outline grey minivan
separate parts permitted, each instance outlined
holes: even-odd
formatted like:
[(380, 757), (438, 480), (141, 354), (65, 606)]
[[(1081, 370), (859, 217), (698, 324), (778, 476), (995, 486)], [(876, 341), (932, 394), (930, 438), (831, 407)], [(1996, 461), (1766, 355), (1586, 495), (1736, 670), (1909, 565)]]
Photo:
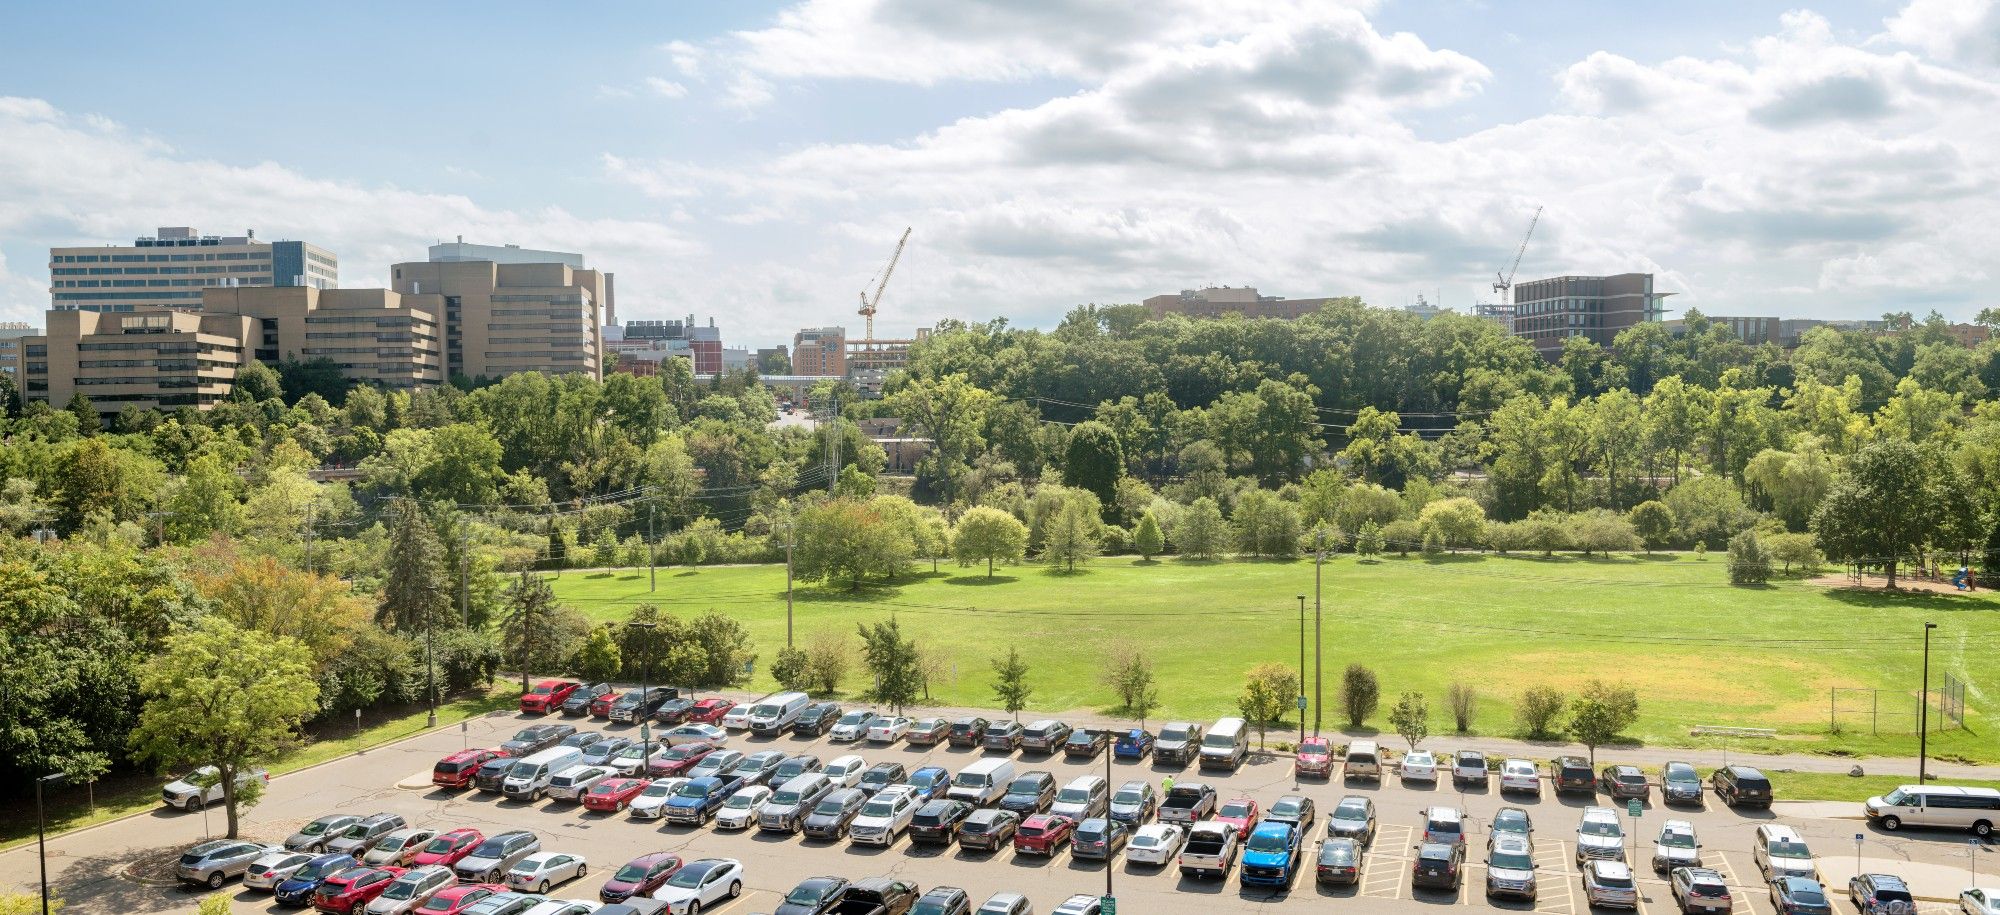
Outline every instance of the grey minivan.
[(283, 843), (284, 848), (292, 851), (320, 853), (326, 851), (328, 842), (360, 821), (359, 816), (342, 814), (329, 814), (315, 819), (285, 839)]
[(835, 788), (832, 782), (824, 773), (812, 772), (796, 776), (782, 784), (759, 812), (758, 825), (761, 830), (790, 833), (797, 833), (806, 814)]
[(230, 876), (242, 876), (254, 861), (272, 850), (268, 846), (239, 840), (216, 840), (194, 846), (182, 855), (176, 867), (176, 876), (181, 882), (206, 886), (212, 889), (221, 887)]

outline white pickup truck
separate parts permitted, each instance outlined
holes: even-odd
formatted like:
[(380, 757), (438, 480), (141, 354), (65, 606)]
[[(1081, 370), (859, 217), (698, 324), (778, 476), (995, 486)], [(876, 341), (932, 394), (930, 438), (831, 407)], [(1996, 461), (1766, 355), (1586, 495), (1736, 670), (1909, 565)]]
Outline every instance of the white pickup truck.
[(1215, 822), (1201, 822), (1192, 827), (1179, 857), (1179, 869), (1182, 875), (1199, 879), (1226, 878), (1239, 852), (1240, 838), (1234, 826)]

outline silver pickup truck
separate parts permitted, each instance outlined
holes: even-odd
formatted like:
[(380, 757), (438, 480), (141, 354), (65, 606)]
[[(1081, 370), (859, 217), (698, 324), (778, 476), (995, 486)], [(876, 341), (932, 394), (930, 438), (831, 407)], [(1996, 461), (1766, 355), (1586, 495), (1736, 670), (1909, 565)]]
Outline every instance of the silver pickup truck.
[(1168, 792), (1159, 809), (1157, 816), (1160, 821), (1170, 823), (1193, 824), (1213, 813), (1217, 803), (1217, 793), (1211, 786), (1198, 782), (1177, 784)]

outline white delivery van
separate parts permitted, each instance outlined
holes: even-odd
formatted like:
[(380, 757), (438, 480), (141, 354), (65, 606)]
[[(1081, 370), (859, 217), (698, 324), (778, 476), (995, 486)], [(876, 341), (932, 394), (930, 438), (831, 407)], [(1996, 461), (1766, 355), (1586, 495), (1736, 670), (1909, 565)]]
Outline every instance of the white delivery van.
[(1199, 760), (1200, 768), (1204, 770), (1222, 768), (1233, 770), (1242, 764), (1247, 755), (1246, 722), (1241, 718), (1230, 717), (1218, 720), (1208, 731), (1202, 739)]
[(1864, 803), (1864, 810), (1870, 821), (1880, 824), (1886, 830), (1894, 831), (1905, 825), (1968, 830), (1983, 838), (1991, 834), (1995, 824), (2000, 822), (2000, 791), (1986, 788), (1971, 788), (1942, 785), (1904, 785), (1883, 796), (1870, 798)]
[(502, 783), (502, 791), (505, 796), (519, 800), (536, 800), (545, 794), (554, 775), (582, 764), (582, 752), (580, 748), (560, 746), (539, 752), (516, 762), (510, 767)]
[(810, 697), (802, 692), (784, 692), (765, 697), (753, 704), (749, 712), (748, 726), (752, 733), (764, 736), (777, 736), (788, 730), (811, 703)]
[(1015, 778), (1015, 767), (1012, 761), (1007, 759), (985, 759), (972, 763), (955, 776), (947, 793), (948, 798), (963, 800), (979, 806), (992, 804), (1005, 794), (1007, 786)]

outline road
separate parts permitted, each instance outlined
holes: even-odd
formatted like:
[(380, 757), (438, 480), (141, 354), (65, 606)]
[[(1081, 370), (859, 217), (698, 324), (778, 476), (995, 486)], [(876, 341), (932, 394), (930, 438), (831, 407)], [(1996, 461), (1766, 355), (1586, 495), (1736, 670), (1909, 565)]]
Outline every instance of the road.
[[(1001, 890), (1024, 892), (1044, 914), (1072, 893), (1103, 893), (1105, 866), (1060, 854), (1052, 860), (912, 847), (906, 839), (888, 850), (809, 842), (802, 839), (646, 824), (557, 803), (520, 804), (476, 792), (433, 791), (424, 783), (433, 760), (463, 746), (496, 745), (529, 720), (504, 712), (449, 729), (274, 780), (264, 802), (246, 812), (246, 836), (274, 842), (324, 812), (399, 812), (415, 826), (534, 829), (546, 849), (581, 852), (592, 865), (592, 877), (558, 889), (552, 895), (590, 899), (614, 867), (642, 853), (665, 850), (688, 856), (734, 857), (746, 861), (749, 890), (721, 912), (732, 915), (768, 912), (795, 882), (818, 873), (862, 877), (895, 873), (925, 886), (963, 886), (978, 900)], [(1152, 915), (1215, 912), (1338, 910), (1364, 915), (1427, 912), (1450, 905), (1568, 915), (1582, 914), (1571, 838), (1585, 798), (1502, 798), (1490, 789), (1460, 793), (1447, 783), (1439, 787), (1295, 780), (1288, 757), (1253, 759), (1238, 771), (1221, 777), (1173, 770), (1178, 781), (1203, 780), (1217, 785), (1223, 798), (1246, 793), (1267, 806), (1283, 793), (1305, 793), (1325, 812), (1347, 793), (1374, 799), (1382, 825), (1359, 887), (1321, 890), (1304, 880), (1286, 894), (1243, 890), (1234, 879), (1206, 883), (1183, 879), (1172, 870), (1114, 864), (1111, 875), (1122, 911)], [(1966, 836), (1956, 833), (1878, 833), (1856, 821), (1732, 811), (1713, 801), (1703, 810), (1661, 810), (1655, 802), (1632, 829), (1642, 853), (1665, 818), (1689, 819), (1696, 824), (1707, 860), (1736, 886), (1737, 912), (1772, 915), (1749, 851), (1755, 827), (1774, 818), (1793, 824), (1808, 841), (1837, 889), (1853, 869), (1854, 833), (1867, 833), (1864, 864), (1868, 870), (1914, 869), (1952, 876), (1968, 859)], [(221, 815), (162, 810), (57, 838), (49, 844), (51, 877), (70, 914), (190, 912), (203, 892), (142, 884), (118, 872), (137, 857), (190, 843), (221, 827)], [(1542, 894), (1538, 904), (1489, 904), (1481, 897), (1484, 824), (1504, 805), (1521, 805), (1534, 817)], [(1464, 892), (1412, 892), (1407, 884), (1411, 837), (1424, 807), (1457, 805), (1467, 812), (1474, 852)], [(765, 739), (736, 735), (730, 746), (817, 753), (824, 761), (848, 752), (916, 767), (930, 762), (956, 770), (982, 755), (969, 750), (837, 745), (793, 737)], [(0, 888), (32, 889), (36, 882), (34, 845), (0, 855)], [(1061, 782), (1080, 774), (1103, 774), (1105, 765), (1028, 756), (1017, 767), (1052, 770)], [(1643, 868), (1641, 914), (1672, 911), (1665, 885)], [(1113, 764), (1113, 785), (1131, 779), (1158, 781), (1171, 770), (1147, 762)], [(267, 895), (229, 885), (240, 911), (277, 911)], [(594, 722), (583, 725), (613, 734), (633, 729)]]

